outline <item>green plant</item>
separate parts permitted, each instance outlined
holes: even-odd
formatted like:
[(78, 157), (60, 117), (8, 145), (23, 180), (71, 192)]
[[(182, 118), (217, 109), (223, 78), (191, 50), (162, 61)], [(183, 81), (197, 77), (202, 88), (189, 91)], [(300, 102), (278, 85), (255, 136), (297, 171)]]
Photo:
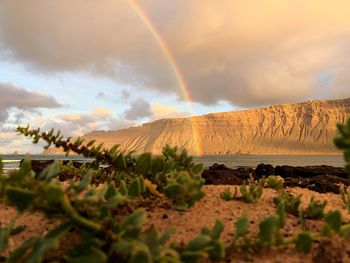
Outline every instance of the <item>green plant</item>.
[[(19, 132), (34, 138), (34, 142), (44, 139), (48, 144), (63, 147), (66, 153), (72, 151), (94, 159), (93, 163), (74, 169), (57, 161), (36, 175), (31, 169), (30, 160), (25, 160), (19, 170), (4, 176), (0, 168), (0, 202), (16, 207), (20, 215), (23, 211), (44, 213), (49, 218), (57, 219), (58, 225), (43, 237), (30, 237), (9, 254), (6, 259), (7, 263), (18, 262), (41, 262), (45, 261), (86, 262), (196, 262), (204, 260), (218, 261), (226, 259), (238, 250), (248, 255), (260, 249), (274, 246), (294, 244), (297, 249), (305, 253), (310, 252), (313, 242), (322, 237), (338, 235), (350, 241), (350, 224), (343, 224), (340, 211), (332, 211), (323, 216), (325, 203), (317, 202), (312, 198), (307, 209), (301, 213), (310, 218), (323, 218), (325, 225), (320, 231), (312, 232), (303, 231), (295, 236), (284, 238), (282, 231), (285, 225), (285, 213), (296, 214), (299, 209), (300, 198), (291, 196), (283, 192), (274, 200), (277, 206), (276, 213), (268, 216), (259, 223), (259, 231), (257, 236), (249, 236), (249, 217), (244, 213), (235, 223), (235, 231), (231, 240), (223, 241), (220, 237), (225, 226), (218, 219), (212, 229), (203, 229), (200, 235), (186, 244), (167, 243), (173, 232), (171, 228), (161, 234), (153, 227), (146, 229), (143, 225), (147, 217), (145, 210), (140, 207), (147, 198), (149, 201), (168, 198), (175, 208), (183, 209), (191, 206), (204, 195), (202, 190), (203, 181), (200, 175), (203, 169), (202, 165), (196, 165), (186, 151), (178, 152), (176, 148), (165, 147), (161, 156), (145, 154), (136, 157), (129, 153), (120, 153), (116, 147), (107, 150), (101, 145), (95, 147), (93, 142), (84, 143), (80, 138), (73, 142), (52, 131), (43, 134), (38, 130), (32, 130), (28, 128), (19, 128)], [(248, 186), (244, 184), (239, 188), (245, 202), (255, 202), (261, 197), (263, 188), (252, 181)], [(17, 232), (13, 221), (7, 227), (0, 227), (0, 254), (7, 249), (9, 236)], [(61, 247), (61, 239), (78, 236), (69, 248)], [(60, 182), (67, 173), (72, 173), (68, 187), (63, 187)], [(58, 248), (62, 249), (60, 258), (52, 259), (50, 252)], [(101, 163), (110, 166), (112, 170), (106, 171), (100, 167)]]
[(204, 179), (202, 179), (200, 175), (191, 176), (188, 172), (184, 171), (182, 172), (175, 172), (171, 174), (168, 180), (167, 184), (164, 188), (164, 192), (167, 197), (172, 199), (174, 203), (174, 207), (179, 210), (185, 210), (190, 207), (194, 205), (195, 202), (203, 198), (205, 194), (201, 189), (204, 184)]
[(339, 134), (334, 138), (334, 142), (335, 144), (338, 148), (343, 150), (344, 156), (345, 161), (346, 161), (345, 169), (350, 175), (350, 118), (349, 118), (346, 124), (337, 124), (337, 126)]
[(326, 201), (322, 202), (315, 201), (314, 198), (315, 197), (312, 197), (309, 202), (308, 206), (304, 212), (304, 217), (310, 219), (322, 219), (324, 215), (324, 209), (327, 203)]
[(180, 259), (184, 262), (195, 262), (203, 258), (208, 258), (214, 261), (218, 261), (224, 259), (226, 254), (226, 243), (220, 239), (221, 234), (224, 230), (224, 226), (221, 221), (217, 220), (212, 230), (206, 228), (202, 230), (202, 233), (196, 238), (189, 242), (183, 251)]
[(298, 196), (296, 197), (284, 191), (282, 191), (279, 195), (278, 197), (273, 198), (273, 201), (277, 207), (280, 203), (283, 203), (285, 208), (286, 213), (296, 216), (300, 215), (299, 214), (299, 208), (301, 203), (300, 196)]
[[(47, 142), (46, 148), (53, 146), (60, 148), (67, 154), (71, 152), (82, 155), (88, 158), (92, 158), (93, 162), (89, 165), (85, 165), (77, 169), (68, 164), (65, 166), (60, 165), (60, 169), (66, 169), (61, 173), (56, 173), (54, 176), (61, 178), (68, 173), (73, 173), (73, 178), (80, 179), (90, 168), (95, 170), (91, 183), (101, 183), (114, 181), (116, 185), (123, 184), (132, 185), (130, 195), (135, 196), (151, 194), (158, 196), (158, 197), (165, 196), (172, 202), (175, 208), (182, 210), (192, 206), (195, 202), (201, 199), (204, 195), (202, 188), (204, 181), (201, 176), (204, 168), (202, 164), (195, 164), (192, 157), (188, 155), (186, 150), (179, 152), (176, 147), (165, 146), (161, 156), (153, 156), (149, 153), (144, 153), (136, 157), (129, 153), (124, 153), (118, 150), (118, 145), (108, 149), (101, 144), (96, 147), (94, 141), (85, 143), (83, 139), (79, 138), (74, 141), (70, 138), (65, 139), (59, 131), (55, 133), (53, 129), (48, 132), (41, 132), (39, 128), (31, 130), (29, 127), (18, 127), (17, 131), (25, 136), (33, 138), (33, 142), (36, 143), (42, 140)], [(101, 164), (106, 165), (111, 167), (108, 173), (99, 168)]]
[(341, 198), (343, 202), (349, 213), (350, 213), (350, 191), (344, 187), (345, 188), (340, 188), (340, 192)]
[[(80, 236), (81, 240), (64, 253), (66, 259), (70, 262), (77, 262), (93, 260), (93, 262), (111, 262), (117, 260), (132, 262), (164, 262), (180, 262), (181, 255), (184, 249), (164, 245), (171, 234), (169, 230), (160, 236), (154, 228), (145, 232), (142, 227), (146, 214), (142, 209), (133, 210), (134, 205), (146, 198), (167, 198), (172, 203), (174, 208), (183, 210), (191, 206), (205, 195), (202, 189), (204, 181), (201, 177), (203, 166), (199, 164), (195, 164), (186, 151), (178, 152), (177, 148), (165, 147), (161, 156), (153, 156), (147, 153), (136, 156), (118, 151), (116, 146), (107, 150), (101, 145), (96, 147), (92, 141), (85, 144), (79, 138), (72, 143), (70, 137), (65, 141), (58, 131), (55, 135), (53, 130), (47, 133), (20, 127), (17, 131), (33, 138), (34, 144), (43, 138), (50, 145), (63, 148), (66, 153), (74, 152), (93, 159), (92, 163), (75, 168), (71, 162), (65, 165), (61, 162), (57, 161), (47, 167), (39, 174), (35, 174), (31, 169), (31, 163), (29, 159), (25, 160), (18, 171), (5, 176), (0, 172), (0, 200), (18, 209), (19, 213), (26, 211), (31, 212), (41, 212), (50, 218), (54, 218), (62, 221), (59, 225), (42, 238), (32, 237), (9, 254), (8, 262), (16, 262), (26, 257), (26, 262), (40, 262), (44, 260), (48, 252), (59, 247), (61, 238), (74, 234)], [(0, 247), (2, 251), (6, 248), (11, 226), (0, 230)], [(63, 188), (58, 180), (68, 180), (70, 186)], [(101, 163), (113, 169), (106, 170), (100, 167)], [(99, 184), (98, 190), (93, 184)], [(116, 220), (116, 216), (124, 220)], [(214, 248), (213, 255), (217, 252)]]
[(240, 191), (242, 195), (244, 202), (249, 203), (255, 203), (259, 200), (262, 195), (263, 191), (263, 189), (261, 186), (253, 184), (247, 185), (244, 184), (240, 186)]
[(264, 187), (270, 188), (272, 189), (279, 190), (283, 189), (283, 181), (280, 177), (272, 175), (266, 178), (262, 178), (259, 180), (259, 184)]
[(237, 189), (235, 186), (233, 194), (230, 189), (230, 188), (226, 187), (228, 188), (223, 189), (225, 190), (221, 192), (220, 195), (221, 198), (226, 201), (230, 201), (236, 199), (237, 195)]

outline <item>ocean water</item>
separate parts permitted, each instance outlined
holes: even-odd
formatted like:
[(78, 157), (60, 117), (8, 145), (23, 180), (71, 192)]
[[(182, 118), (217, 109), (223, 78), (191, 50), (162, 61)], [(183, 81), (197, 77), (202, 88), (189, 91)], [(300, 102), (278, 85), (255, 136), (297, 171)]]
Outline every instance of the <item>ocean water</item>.
[[(345, 163), (342, 156), (294, 156), (280, 155), (276, 156), (266, 155), (223, 155), (221, 156), (215, 155), (209, 156), (194, 157), (195, 162), (202, 163), (207, 167), (215, 163), (224, 164), (227, 166), (232, 168), (241, 166), (256, 167), (259, 163), (272, 164), (273, 166), (280, 165), (302, 166), (315, 165), (328, 165), (338, 167), (343, 167)], [(81, 156), (75, 155), (70, 156), (60, 155), (32, 155), (29, 157), (33, 160), (49, 160), (53, 159), (60, 160), (67, 160), (80, 161), (84, 162), (90, 160)], [(23, 155), (2, 155), (1, 157), (3, 161), (5, 172), (9, 170), (18, 168), (21, 160), (26, 157)]]
[[(31, 155), (28, 157), (32, 160), (69, 160), (85, 162), (91, 160), (78, 155), (71, 155), (67, 157), (68, 156), (62, 155)], [(4, 168), (5, 173), (10, 170), (14, 169), (18, 169), (20, 164), (20, 161), (26, 157), (26, 155), (0, 155), (0, 157), (2, 160)]]
[(270, 164), (274, 166), (281, 165), (299, 166), (322, 165), (326, 165), (338, 167), (342, 167), (346, 164), (342, 156), (302, 156), (280, 155), (223, 155), (219, 156), (208, 156), (196, 157), (195, 161), (203, 163), (207, 167), (215, 163), (224, 164), (228, 167), (232, 168), (242, 166), (246, 166), (255, 168), (260, 163)]

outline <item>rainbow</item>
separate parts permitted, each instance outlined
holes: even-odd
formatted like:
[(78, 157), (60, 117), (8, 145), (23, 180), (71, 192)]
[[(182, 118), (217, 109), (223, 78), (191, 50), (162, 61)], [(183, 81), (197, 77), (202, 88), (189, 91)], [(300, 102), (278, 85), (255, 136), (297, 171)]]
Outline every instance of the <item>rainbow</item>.
[[(160, 47), (165, 57), (172, 69), (187, 105), (190, 112), (193, 113), (192, 105), (192, 100), (187, 86), (185, 80), (177, 63), (175, 58), (168, 47), (155, 26), (141, 7), (135, 0), (127, 0), (130, 6), (135, 12), (139, 17), (150, 32)], [(202, 149), (201, 144), (199, 140), (199, 134), (197, 124), (192, 116), (190, 119), (192, 128), (195, 150), (195, 154), (200, 156), (202, 153)]]

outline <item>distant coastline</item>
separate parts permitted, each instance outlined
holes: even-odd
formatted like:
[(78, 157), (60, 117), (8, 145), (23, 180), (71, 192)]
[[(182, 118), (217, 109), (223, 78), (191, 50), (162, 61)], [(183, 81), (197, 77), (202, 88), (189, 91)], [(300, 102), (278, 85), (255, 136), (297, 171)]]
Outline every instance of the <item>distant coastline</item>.
[[(194, 156), (195, 163), (203, 163), (205, 167), (209, 167), (215, 163), (224, 164), (227, 166), (232, 168), (242, 166), (256, 167), (258, 164), (262, 163), (276, 165), (306, 166), (315, 165), (327, 165), (337, 167), (343, 167), (345, 163), (342, 155), (327, 155), (329, 156), (321, 155), (299, 156), (293, 155), (208, 155), (200, 157)], [(29, 157), (34, 160), (51, 160), (56, 159), (62, 160), (82, 161), (90, 160), (78, 155), (71, 155), (67, 156), (63, 155), (42, 155), (34, 154)], [(19, 163), (26, 155), (0, 155), (5, 162), (5, 168), (13, 167), (14, 168), (18, 167)]]
[[(336, 156), (342, 154), (334, 145), (333, 140), (337, 133), (336, 124), (345, 122), (350, 115), (350, 98), (338, 100), (316, 100), (299, 103), (276, 105), (255, 109), (229, 112), (215, 113), (187, 118), (162, 119), (139, 126), (113, 131), (95, 131), (82, 136), (85, 142), (95, 140), (96, 145), (103, 143), (107, 149), (119, 144), (120, 151), (132, 151), (137, 153), (150, 152), (154, 154), (160, 154), (164, 145), (177, 146), (181, 149), (187, 149), (191, 155), (278, 155), (312, 156), (316, 155)], [(49, 148), (44, 154), (62, 153), (59, 148)]]

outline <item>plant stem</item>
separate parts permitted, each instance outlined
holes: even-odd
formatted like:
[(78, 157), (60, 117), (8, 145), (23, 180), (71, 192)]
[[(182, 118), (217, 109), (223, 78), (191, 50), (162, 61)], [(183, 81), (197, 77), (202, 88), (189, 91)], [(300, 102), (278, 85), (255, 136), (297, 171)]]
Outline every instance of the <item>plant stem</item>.
[(61, 201), (62, 207), (72, 220), (74, 222), (82, 227), (86, 229), (91, 230), (95, 232), (99, 232), (102, 230), (102, 226), (98, 224), (83, 217), (81, 217), (71, 204), (70, 200), (69, 199), (66, 194), (62, 197)]

